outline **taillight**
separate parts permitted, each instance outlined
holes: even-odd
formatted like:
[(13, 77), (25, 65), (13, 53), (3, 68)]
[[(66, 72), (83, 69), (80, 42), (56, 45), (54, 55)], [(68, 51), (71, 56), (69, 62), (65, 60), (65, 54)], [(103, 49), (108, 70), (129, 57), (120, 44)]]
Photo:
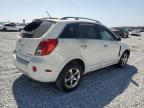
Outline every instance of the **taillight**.
[(58, 43), (58, 40), (56, 39), (49, 39), (45, 40), (42, 40), (39, 44), (35, 53), (35, 55), (40, 56), (42, 56), (50, 54), (56, 47)]

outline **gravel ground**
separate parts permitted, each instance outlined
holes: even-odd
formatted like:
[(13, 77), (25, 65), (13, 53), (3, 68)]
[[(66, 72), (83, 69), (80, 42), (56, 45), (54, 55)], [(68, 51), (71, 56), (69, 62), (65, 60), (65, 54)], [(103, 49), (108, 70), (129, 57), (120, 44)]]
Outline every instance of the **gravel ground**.
[(21, 72), (16, 69), (13, 63), (12, 53), (15, 48), (16, 32), (0, 32), (0, 108), (18, 108), (16, 107), (23, 108), (63, 108), (100, 108), (104, 107), (109, 108), (144, 108), (144, 32), (141, 37), (132, 36), (129, 38), (121, 40), (131, 46), (131, 54), (129, 59), (128, 64), (125, 68), (119, 69), (113, 66), (102, 69), (86, 75), (83, 80), (80, 86), (74, 91), (70, 93), (66, 93), (61, 91), (56, 88), (54, 83), (41, 83), (36, 81), (30, 80), (25, 76), (21, 74)]

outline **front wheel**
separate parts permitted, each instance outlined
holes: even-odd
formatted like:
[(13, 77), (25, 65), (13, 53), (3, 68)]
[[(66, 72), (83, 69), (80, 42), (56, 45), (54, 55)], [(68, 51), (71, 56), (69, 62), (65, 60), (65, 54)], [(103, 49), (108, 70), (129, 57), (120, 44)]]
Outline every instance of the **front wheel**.
[(129, 34), (130, 33), (127, 33), (126, 38), (128, 38)]
[(117, 63), (118, 67), (125, 67), (127, 63), (128, 59), (129, 56), (127, 52), (124, 52), (121, 57), (118, 64)]
[(57, 87), (65, 91), (71, 91), (77, 88), (82, 78), (82, 76), (83, 70), (79, 64), (75, 63), (71, 63), (66, 66), (64, 68), (60, 74), (56, 82)]
[(18, 31), (20, 32), (22, 30), (21, 27)]

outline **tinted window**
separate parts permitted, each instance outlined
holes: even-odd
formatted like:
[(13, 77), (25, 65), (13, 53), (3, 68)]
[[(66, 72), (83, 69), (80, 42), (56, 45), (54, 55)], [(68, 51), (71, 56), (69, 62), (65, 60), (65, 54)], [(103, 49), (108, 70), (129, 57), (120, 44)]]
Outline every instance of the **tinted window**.
[(11, 26), (9, 24), (5, 24), (4, 26)]
[(100, 31), (101, 39), (104, 40), (111, 40), (111, 41), (115, 40), (115, 39), (114, 35), (105, 28), (101, 27), (100, 26)]
[(78, 38), (77, 25), (78, 24), (68, 24), (64, 29), (60, 36), (60, 38)]
[(100, 39), (100, 37), (99, 30), (97, 26), (92, 24), (80, 24), (79, 29), (80, 34), (80, 38), (93, 39)]
[(14, 27), (17, 25), (11, 24), (6, 24), (3, 26), (7, 26)]
[(38, 21), (30, 23), (26, 26), (25, 26), (21, 33), (21, 36), (24, 38), (39, 38), (40, 37), (49, 30), (50, 27), (52, 26), (53, 22), (43, 21)]
[(39, 27), (42, 22), (43, 21), (37, 21), (39, 22), (34, 22), (30, 23), (26, 26), (24, 28), (25, 31), (32, 31)]

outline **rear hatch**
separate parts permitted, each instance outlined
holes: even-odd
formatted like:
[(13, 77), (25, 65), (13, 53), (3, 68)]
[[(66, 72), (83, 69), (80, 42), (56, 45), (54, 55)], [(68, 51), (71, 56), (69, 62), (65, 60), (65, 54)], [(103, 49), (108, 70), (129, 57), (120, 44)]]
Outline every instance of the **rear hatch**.
[(26, 26), (24, 28), (20, 33), (18, 37), (18, 39), (16, 43), (16, 50), (17, 54), (25, 56), (26, 58), (29, 57), (30, 57), (34, 55), (38, 45), (42, 39), (42, 36), (51, 28), (54, 23), (55, 22), (50, 21), (36, 20), (34, 20), (34, 21), (30, 23)]

